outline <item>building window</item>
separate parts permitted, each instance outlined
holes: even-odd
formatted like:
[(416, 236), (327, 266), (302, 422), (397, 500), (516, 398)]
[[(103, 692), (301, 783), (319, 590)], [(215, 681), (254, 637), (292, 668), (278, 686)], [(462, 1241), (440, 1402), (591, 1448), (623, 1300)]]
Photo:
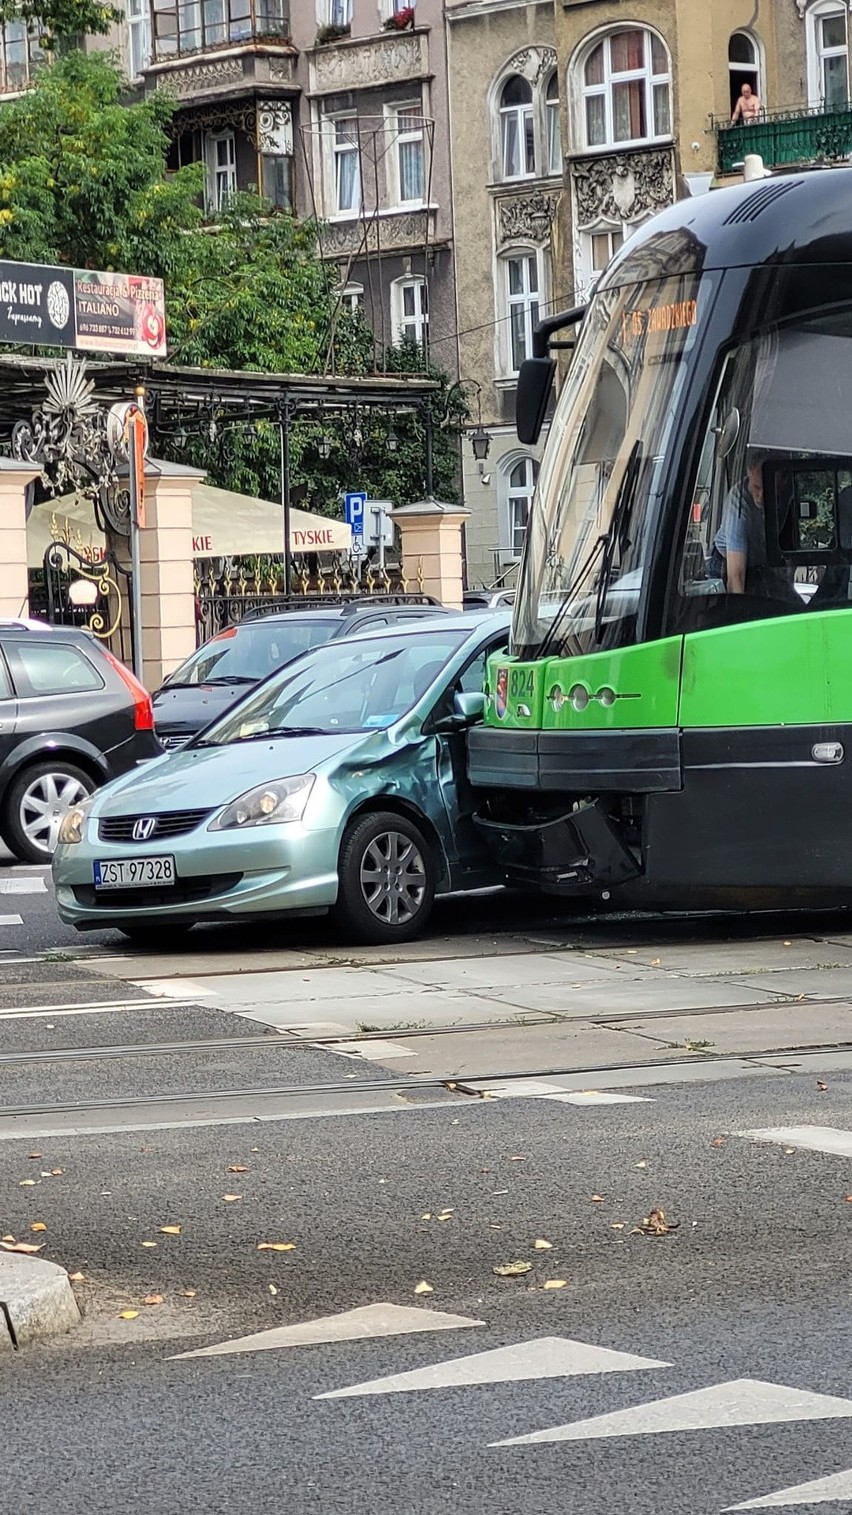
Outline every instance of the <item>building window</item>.
[(352, 19), (352, 0), (327, 0), (325, 24), (341, 29), (350, 28)]
[(292, 209), (292, 157), (284, 154), (263, 154), (261, 158), (261, 184), (263, 197), (278, 209)]
[(424, 196), (424, 123), (419, 104), (407, 104), (395, 108), (395, 162), (396, 178), (395, 191), (397, 204), (423, 203)]
[(0, 86), (5, 93), (24, 89), (30, 80), (35, 66), (44, 60), (44, 54), (38, 43), (37, 33), (29, 36), (26, 23), (20, 20), (6, 22), (0, 29), (0, 42), (2, 46), (2, 75)]
[(357, 117), (353, 114), (327, 118), (331, 151), (331, 183), (330, 210), (332, 214), (356, 214), (360, 208), (361, 187), (359, 137)]
[(755, 40), (748, 32), (738, 31), (730, 36), (728, 53), (731, 109), (733, 113), (745, 84), (749, 86), (752, 95), (762, 103), (758, 48)]
[(208, 198), (210, 208), (217, 212), (226, 209), (230, 200), (237, 190), (236, 151), (235, 137), (233, 132), (208, 133), (207, 142), (207, 156)]
[(364, 302), (364, 286), (358, 283), (351, 282), (337, 289), (336, 294), (340, 306), (354, 316), (363, 310)]
[(626, 234), (622, 226), (600, 226), (592, 230), (582, 231), (580, 238), (580, 262), (578, 282), (578, 296), (584, 300), (589, 298), (596, 283), (624, 242)]
[(395, 343), (410, 341), (421, 347), (426, 347), (428, 332), (428, 298), (426, 282), (423, 277), (411, 277), (395, 281), (391, 288), (391, 306), (393, 337)]
[(562, 169), (558, 83), (558, 76), (555, 71), (548, 81), (545, 94), (545, 135), (547, 172), (552, 175), (560, 174)]
[(508, 550), (513, 557), (518, 557), (522, 552), (534, 490), (538, 475), (539, 466), (537, 461), (528, 455), (513, 461), (509, 459), (503, 470), (505, 485), (505, 496), (503, 538)]
[(849, 102), (848, 41), (847, 14), (845, 4), (832, 0), (831, 3), (814, 6), (808, 13), (809, 92), (810, 105), (829, 110), (846, 108)]
[(128, 0), (127, 16), (128, 34), (128, 61), (130, 77), (134, 79), (139, 77), (151, 61), (151, 27), (148, 0)]
[(508, 333), (509, 373), (517, 374), (523, 361), (532, 355), (532, 333), (539, 320), (540, 300), (540, 286), (538, 262), (536, 252), (513, 254), (503, 260)]
[(659, 140), (671, 136), (670, 65), (666, 47), (657, 35), (644, 28), (635, 27), (612, 32), (600, 39), (580, 60), (580, 92), (583, 103), (583, 133), (586, 146), (591, 147)]
[(500, 139), (501, 173), (504, 180), (535, 176), (535, 146), (533, 100), (532, 89), (528, 81), (519, 75), (513, 75), (504, 84), (500, 97)]

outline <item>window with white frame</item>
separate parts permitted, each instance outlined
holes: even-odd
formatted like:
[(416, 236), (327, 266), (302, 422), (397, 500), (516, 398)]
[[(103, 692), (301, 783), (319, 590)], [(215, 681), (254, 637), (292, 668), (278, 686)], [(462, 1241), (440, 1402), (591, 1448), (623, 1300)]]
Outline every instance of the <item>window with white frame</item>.
[(744, 83), (749, 85), (753, 96), (762, 101), (758, 46), (754, 37), (746, 31), (734, 31), (729, 39), (728, 58), (731, 112), (733, 112), (740, 97)]
[(417, 275), (395, 281), (391, 287), (391, 307), (393, 338), (394, 342), (410, 341), (425, 348), (428, 335), (428, 293), (425, 279)]
[(515, 459), (509, 458), (503, 468), (504, 494), (505, 498), (503, 536), (505, 546), (514, 558), (521, 555), (539, 468), (538, 462), (529, 455)]
[(578, 293), (580, 298), (585, 299), (589, 297), (597, 281), (625, 240), (625, 229), (621, 226), (600, 225), (594, 229), (583, 231), (580, 235), (580, 265), (578, 271)]
[(540, 302), (539, 256), (533, 251), (519, 251), (504, 257), (502, 263), (506, 309), (505, 325), (507, 329), (506, 354), (508, 361), (507, 370), (509, 374), (516, 374), (524, 360), (532, 355), (532, 333), (539, 320)]
[(532, 87), (526, 79), (519, 75), (513, 75), (504, 83), (500, 96), (500, 157), (501, 175), (503, 179), (514, 179), (534, 176), (536, 170), (533, 96)]
[(579, 94), (582, 100), (584, 142), (590, 147), (658, 140), (671, 136), (671, 77), (668, 51), (660, 38), (645, 27), (615, 29), (601, 38), (580, 58)]
[(3, 91), (12, 92), (25, 88), (31, 78), (34, 67), (45, 59), (36, 32), (29, 34), (26, 22), (19, 20), (10, 20), (0, 26), (0, 87)]
[(128, 0), (127, 13), (128, 41), (128, 70), (131, 78), (138, 78), (151, 61), (151, 26), (148, 0)]
[(234, 132), (225, 131), (208, 134), (206, 144), (206, 155), (208, 202), (211, 209), (220, 211), (226, 208), (231, 198), (237, 191), (236, 146)]
[(561, 174), (562, 162), (559, 108), (558, 75), (554, 70), (547, 83), (545, 93), (545, 125), (546, 167), (549, 175)]
[(341, 307), (353, 315), (361, 311), (364, 305), (364, 286), (359, 283), (349, 282), (336, 291), (337, 297)]
[(849, 102), (849, 65), (848, 20), (846, 5), (840, 0), (827, 0), (810, 8), (807, 14), (808, 38), (809, 97), (810, 105), (828, 110), (846, 107)]
[(350, 114), (325, 118), (329, 141), (329, 173), (330, 181), (329, 210), (331, 214), (346, 215), (356, 214), (360, 208), (361, 192), (360, 159), (358, 124), (356, 114)]
[(397, 205), (423, 203), (425, 180), (424, 145), (424, 123), (420, 102), (396, 106), (391, 113), (394, 137), (394, 168), (393, 175), (396, 181), (392, 188)]
[(352, 16), (352, 0), (326, 0), (325, 8), (326, 24), (336, 28), (344, 29), (351, 26)]

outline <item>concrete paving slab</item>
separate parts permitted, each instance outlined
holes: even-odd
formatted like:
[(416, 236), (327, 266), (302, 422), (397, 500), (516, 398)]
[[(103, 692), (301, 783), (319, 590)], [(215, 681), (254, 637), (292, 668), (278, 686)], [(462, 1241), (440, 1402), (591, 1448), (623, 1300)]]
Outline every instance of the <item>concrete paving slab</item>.
[[(418, 992), (411, 988), (408, 992), (379, 996), (348, 994), (333, 1002), (337, 1028), (347, 1033), (369, 1030), (392, 1031), (499, 1023), (516, 1024), (520, 1021), (535, 1018), (533, 1014), (493, 1000), (473, 995), (444, 993), (439, 990)], [(308, 1026), (308, 1037), (312, 1032), (307, 1017), (312, 1007), (300, 1002), (289, 1005), (271, 1002), (232, 1008), (240, 1017), (282, 1030), (296, 1030)], [(330, 1001), (318, 1001), (313, 1004), (318, 1013), (333, 1008)]]
[(455, 990), (491, 990), (495, 987), (526, 986), (533, 984), (560, 984), (605, 983), (619, 981), (626, 976), (640, 978), (654, 977), (654, 970), (640, 964), (626, 969), (615, 963), (597, 962), (583, 954), (545, 953), (504, 954), (496, 962), (487, 957), (468, 959), (442, 960), (384, 968), (384, 975), (398, 983)]
[(50, 1261), (35, 1257), (3, 1251), (0, 1255), (0, 1304), (13, 1345), (19, 1348), (36, 1339), (66, 1332), (79, 1323), (80, 1313), (65, 1269)]
[(729, 980), (689, 979), (672, 975), (651, 979), (620, 978), (598, 984), (586, 983), (575, 987), (568, 979), (563, 985), (530, 985), (524, 988), (496, 986), (490, 993), (494, 1001), (515, 1005), (520, 1009), (554, 1013), (564, 1018), (605, 1018), (609, 1014), (664, 1010), (670, 1007), (673, 1012), (746, 1004), (774, 1003), (781, 1000), (783, 991), (774, 992), (765, 982), (749, 984)]
[(620, 1022), (620, 1028), (651, 1038), (659, 1046), (674, 1046), (699, 1040), (708, 1042), (715, 1053), (748, 1053), (799, 1047), (835, 1046), (839, 1043), (852, 1043), (852, 1007), (829, 1004), (822, 1006), (809, 1002), (804, 1004), (763, 1006), (741, 1015), (726, 1013), (704, 1015), (697, 1019), (687, 1016)]
[(626, 1062), (641, 1063), (661, 1057), (660, 1045), (639, 1035), (602, 1028), (589, 1022), (570, 1022), (545, 1026), (497, 1027), (456, 1036), (450, 1033), (406, 1039), (404, 1033), (397, 1033), (395, 1040), (413, 1051), (416, 1056), (406, 1063), (406, 1073), (420, 1074), (455, 1081), (514, 1073), (538, 1074), (541, 1070), (559, 1069), (576, 1070)]
[(661, 974), (673, 972), (691, 977), (774, 973), (808, 969), (845, 969), (852, 987), (852, 946), (804, 939), (779, 938), (771, 940), (743, 941), (647, 946), (627, 950), (622, 947), (602, 948), (587, 954), (596, 962), (620, 962), (626, 967), (635, 968), (638, 964), (653, 967)]
[(805, 968), (783, 972), (775, 972), (765, 977), (754, 977), (746, 975), (736, 981), (746, 986), (757, 985), (794, 996), (803, 995), (817, 999), (840, 998), (852, 999), (852, 965), (848, 968)]

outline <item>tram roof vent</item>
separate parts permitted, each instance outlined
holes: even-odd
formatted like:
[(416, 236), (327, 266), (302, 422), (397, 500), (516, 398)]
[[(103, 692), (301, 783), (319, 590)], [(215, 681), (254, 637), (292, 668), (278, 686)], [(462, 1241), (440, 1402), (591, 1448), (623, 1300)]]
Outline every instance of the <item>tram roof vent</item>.
[(802, 181), (798, 179), (765, 183), (740, 202), (725, 218), (723, 224), (730, 225), (754, 221), (775, 201), (797, 187)]

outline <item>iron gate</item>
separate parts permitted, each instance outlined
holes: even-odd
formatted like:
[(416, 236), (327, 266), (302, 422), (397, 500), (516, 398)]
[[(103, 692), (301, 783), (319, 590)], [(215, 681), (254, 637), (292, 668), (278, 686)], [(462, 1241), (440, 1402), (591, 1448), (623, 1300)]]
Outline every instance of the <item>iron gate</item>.
[[(34, 613), (42, 612), (52, 624), (71, 626), (88, 631), (108, 646), (115, 656), (128, 665), (132, 665), (132, 575), (110, 551), (96, 561), (90, 561), (65, 541), (54, 541), (46, 550), (43, 561), (43, 584), (31, 590), (31, 607)], [(32, 603), (42, 599), (42, 605)]]

